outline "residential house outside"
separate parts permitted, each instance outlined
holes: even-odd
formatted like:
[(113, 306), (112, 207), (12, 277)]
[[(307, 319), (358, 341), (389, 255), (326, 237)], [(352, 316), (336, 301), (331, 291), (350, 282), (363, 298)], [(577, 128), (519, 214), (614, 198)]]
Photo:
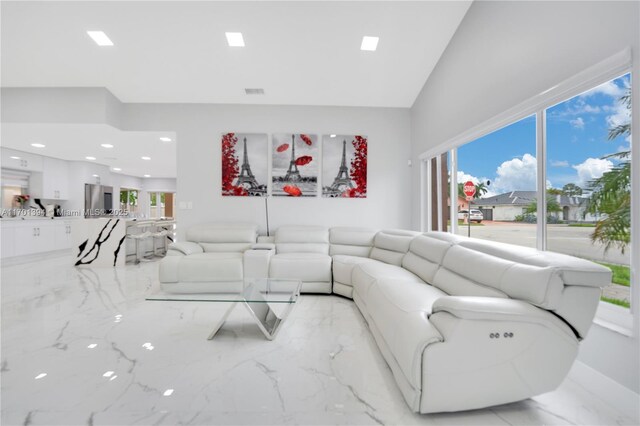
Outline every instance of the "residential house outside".
[[(515, 221), (517, 215), (523, 215), (531, 204), (535, 202), (537, 196), (536, 191), (513, 191), (489, 197), (477, 199), (472, 202), (472, 208), (477, 208), (483, 212), (485, 220), (504, 221)], [(590, 214), (584, 215), (588, 198), (563, 195), (557, 195), (549, 195), (550, 198), (554, 198), (562, 210), (558, 212), (550, 212), (549, 214), (563, 221), (570, 222), (593, 222), (597, 219)]]

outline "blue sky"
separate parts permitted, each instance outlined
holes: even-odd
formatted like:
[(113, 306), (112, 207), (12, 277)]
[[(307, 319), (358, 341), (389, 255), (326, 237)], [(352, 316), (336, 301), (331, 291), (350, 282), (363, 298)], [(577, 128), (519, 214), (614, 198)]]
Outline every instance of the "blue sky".
[[(547, 186), (560, 188), (567, 183), (575, 183), (584, 188), (588, 181), (600, 176), (615, 164), (615, 159), (601, 159), (608, 154), (630, 149), (630, 138), (622, 136), (611, 141), (607, 140), (609, 128), (629, 121), (628, 109), (619, 100), (630, 85), (630, 75), (627, 74), (552, 107), (547, 110)], [(536, 174), (536, 147), (535, 135), (536, 127), (535, 116), (531, 116), (458, 148), (458, 180), (491, 180), (490, 193), (494, 195), (513, 190), (535, 190)]]

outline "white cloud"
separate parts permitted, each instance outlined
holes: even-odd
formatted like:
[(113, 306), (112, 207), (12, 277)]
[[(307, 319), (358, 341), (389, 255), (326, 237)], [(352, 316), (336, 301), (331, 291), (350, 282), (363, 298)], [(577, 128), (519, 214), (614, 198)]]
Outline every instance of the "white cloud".
[[(490, 180), (486, 177), (481, 177), (479, 178), (475, 176), (468, 174), (463, 171), (457, 170), (457, 183), (464, 183), (470, 180), (475, 184), (478, 184), (480, 181), (485, 183)], [(492, 196), (497, 195), (492, 189), (493, 184), (492, 182), (488, 188), (487, 186), (487, 192), (483, 196), (484, 198)]]
[(617, 126), (629, 123), (631, 118), (630, 111), (626, 106), (626, 105), (618, 100), (616, 100), (613, 106), (609, 110), (614, 114), (607, 116), (606, 120), (609, 128), (617, 127)]
[(613, 80), (611, 80), (596, 87), (580, 95), (582, 97), (588, 97), (599, 93), (616, 98), (618, 98), (624, 94), (624, 88), (616, 85)]
[(564, 160), (561, 161), (557, 160), (551, 160), (550, 163), (552, 167), (569, 167), (569, 165), (568, 161)]
[(582, 129), (584, 129), (585, 121), (580, 117), (577, 118), (573, 120), (570, 120), (570, 124), (575, 128)]
[(612, 168), (613, 164), (610, 160), (606, 159), (592, 158), (588, 158), (582, 163), (571, 166), (578, 172), (578, 180), (576, 184), (582, 187), (586, 187), (589, 181), (600, 177)]
[(536, 158), (530, 154), (526, 153), (522, 158), (516, 158), (504, 162), (496, 169), (496, 176), (493, 187), (493, 190), (499, 193), (509, 192), (515, 190), (535, 190), (536, 186), (536, 171), (537, 169)]
[(466, 182), (470, 180), (476, 184), (481, 181), (480, 180), (480, 179), (476, 177), (459, 170), (457, 173), (457, 181), (458, 183), (462, 183)]

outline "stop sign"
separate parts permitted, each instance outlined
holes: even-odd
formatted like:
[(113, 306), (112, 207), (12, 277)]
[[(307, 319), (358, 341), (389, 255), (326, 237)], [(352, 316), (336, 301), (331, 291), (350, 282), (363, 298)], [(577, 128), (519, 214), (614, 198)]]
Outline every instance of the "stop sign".
[(463, 190), (464, 194), (468, 197), (472, 197), (474, 196), (476, 192), (476, 188), (475, 184), (471, 181), (467, 181), (463, 186)]

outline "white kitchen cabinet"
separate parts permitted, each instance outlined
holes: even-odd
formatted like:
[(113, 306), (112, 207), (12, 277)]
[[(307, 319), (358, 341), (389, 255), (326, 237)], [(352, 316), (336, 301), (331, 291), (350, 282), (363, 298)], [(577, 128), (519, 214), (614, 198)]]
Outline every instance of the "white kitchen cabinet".
[(67, 221), (62, 222), (55, 222), (55, 232), (54, 240), (55, 250), (67, 249), (71, 247), (72, 238), (71, 237), (71, 222)]
[(35, 154), (30, 154), (25, 152), (2, 148), (1, 168), (5, 168), (28, 171), (42, 172), (43, 168), (43, 157)]
[(14, 226), (14, 249), (13, 256), (19, 256), (33, 254), (55, 250), (55, 224), (47, 220), (37, 220), (33, 221), (25, 221)]
[(1, 254), (2, 258), (6, 258), (14, 256), (14, 227), (9, 224), (2, 223), (1, 236)]
[(69, 196), (69, 179), (68, 166), (66, 161), (47, 157), (43, 157), (42, 173), (33, 173), (31, 177), (30, 186), (30, 190), (33, 197), (48, 200), (66, 200)]

